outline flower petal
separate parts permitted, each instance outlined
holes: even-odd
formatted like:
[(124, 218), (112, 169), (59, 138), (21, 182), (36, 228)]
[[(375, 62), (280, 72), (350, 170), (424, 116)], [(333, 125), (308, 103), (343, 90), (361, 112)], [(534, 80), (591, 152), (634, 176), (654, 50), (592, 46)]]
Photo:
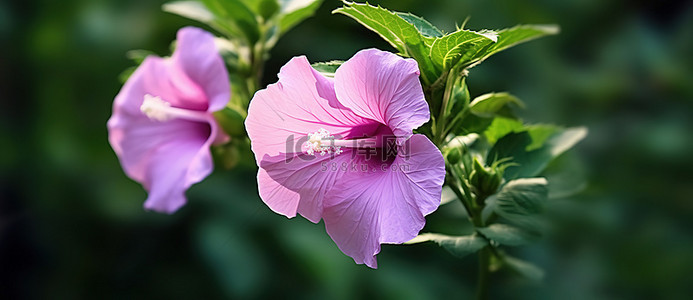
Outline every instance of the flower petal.
[[(313, 222), (319, 222), (321, 215), (323, 198), (338, 176), (336, 174), (321, 172), (321, 162), (330, 160), (330, 155), (320, 156), (311, 156), (303, 153), (302, 146), (307, 140), (307, 135), (325, 129), (335, 136), (344, 138), (367, 135), (377, 131), (381, 124), (358, 116), (338, 103), (334, 92), (332, 80), (323, 76), (312, 68), (305, 57), (296, 57), (287, 63), (279, 72), (279, 82), (257, 92), (250, 104), (246, 127), (257, 163), (260, 167), (258, 174), (258, 182), (261, 198), (273, 211), (292, 218), (297, 212)], [(333, 158), (339, 162), (350, 156), (345, 152)]]
[(374, 131), (378, 124), (358, 116), (349, 110), (340, 105), (335, 96), (332, 80), (323, 76), (312, 68), (305, 56), (294, 58), (283, 66), (279, 74), (279, 81), (256, 93), (249, 106), (247, 118), (245, 124), (252, 143), (252, 148), (259, 166), (262, 159), (266, 154), (272, 157), (282, 154), (296, 152), (300, 147), (298, 140), (323, 128), (335, 136), (345, 137), (355, 135), (362, 135), (366, 131)]
[(202, 101), (197, 103), (203, 105), (207, 111), (213, 112), (223, 109), (230, 99), (230, 85), (227, 71), (224, 62), (215, 45), (213, 35), (201, 29), (193, 27), (186, 27), (179, 30), (177, 34), (177, 44), (176, 49), (172, 56), (172, 63), (175, 69), (179, 69), (201, 88), (206, 97), (202, 99), (189, 99), (191, 100)]
[[(158, 146), (151, 154), (146, 167), (147, 174), (143, 184), (150, 194), (144, 204), (144, 208), (166, 213), (173, 213), (186, 203), (185, 191), (193, 184), (199, 182), (211, 173), (213, 169), (212, 157), (209, 149), (213, 139), (204, 137), (210, 136), (210, 131), (214, 125), (196, 122), (182, 121), (174, 121), (166, 127), (169, 133), (174, 133), (176, 137)], [(206, 133), (201, 139), (199, 133), (207, 129)]]
[(301, 153), (296, 153), (280, 157), (271, 157), (267, 156), (261, 161), (258, 173), (258, 185), (259, 193), (264, 202), (275, 212), (291, 218), (295, 216), (297, 212), (315, 224), (322, 218), (323, 202), (328, 192), (345, 172), (345, 168), (351, 160), (351, 152), (348, 148), (345, 152), (334, 156), (327, 154), (323, 156), (318, 155), (314, 156)]
[(184, 194), (185, 190), (195, 183), (199, 182), (212, 172), (213, 166), (211, 155), (209, 148), (218, 130), (216, 123), (210, 118), (209, 122), (198, 122), (183, 120), (173, 120), (166, 122), (151, 121), (145, 118), (113, 119), (118, 121), (109, 122), (110, 138), (112, 144), (126, 173), (131, 178), (141, 183), (149, 193), (145, 208), (167, 213), (173, 213), (186, 202)]
[(393, 163), (382, 169), (372, 169), (368, 172), (346, 172), (329, 192), (330, 196), (324, 203), (323, 217), (328, 233), (344, 253), (350, 256), (358, 263), (363, 263), (373, 268), (377, 267), (375, 255), (380, 252), (380, 243), (403, 243), (415, 237), (425, 224), (424, 216), (434, 211), (439, 205), (443, 182), (445, 175), (444, 162), (441, 152), (423, 135), (413, 135), (401, 148)]
[(412, 135), (412, 130), (426, 123), (430, 117), (430, 113), (419, 79), (419, 71), (416, 61), (412, 59), (404, 59), (394, 54), (376, 49), (366, 49), (359, 52), (339, 67), (335, 74), (335, 89), (337, 97), (342, 105), (349, 108), (357, 115), (377, 121), (388, 126), (398, 138), (398, 144), (402, 143)]
[(195, 82), (179, 68), (172, 64), (170, 60), (152, 56), (148, 56), (130, 77), (123, 86), (114, 101), (114, 110), (113, 114), (124, 113), (146, 117), (140, 112), (140, 107), (143, 102), (145, 94), (158, 97), (175, 107), (192, 110), (203, 111), (207, 109), (207, 97), (204, 93), (199, 84)]

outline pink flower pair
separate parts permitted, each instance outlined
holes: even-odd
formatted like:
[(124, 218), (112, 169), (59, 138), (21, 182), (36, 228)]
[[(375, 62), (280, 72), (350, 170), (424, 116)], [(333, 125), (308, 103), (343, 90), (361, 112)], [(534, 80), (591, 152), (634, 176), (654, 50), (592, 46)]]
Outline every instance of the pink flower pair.
[[(292, 218), (298, 213), (316, 224), (323, 218), (328, 233), (344, 253), (374, 269), (377, 265), (375, 257), (383, 243), (403, 243), (415, 237), (425, 224), (424, 216), (434, 211), (440, 203), (441, 189), (445, 174), (443, 157), (438, 149), (423, 135), (413, 134), (413, 130), (429, 120), (430, 114), (419, 82), (417, 62), (375, 49), (361, 51), (337, 69), (334, 78), (325, 77), (312, 68), (305, 57), (295, 57), (281, 69), (278, 82), (256, 93), (250, 104), (246, 125), (258, 167), (258, 187), (261, 198), (275, 212)], [(177, 48), (171, 58), (148, 57), (134, 73), (116, 97), (112, 116), (108, 123), (110, 142), (128, 176), (141, 183), (149, 193), (144, 208), (170, 213), (185, 205), (185, 189), (205, 178), (213, 169), (210, 148), (213, 143), (226, 141), (227, 137), (219, 128), (211, 113), (224, 108), (230, 97), (229, 78), (223, 62), (216, 49), (212, 35), (197, 28), (184, 28), (179, 31)]]

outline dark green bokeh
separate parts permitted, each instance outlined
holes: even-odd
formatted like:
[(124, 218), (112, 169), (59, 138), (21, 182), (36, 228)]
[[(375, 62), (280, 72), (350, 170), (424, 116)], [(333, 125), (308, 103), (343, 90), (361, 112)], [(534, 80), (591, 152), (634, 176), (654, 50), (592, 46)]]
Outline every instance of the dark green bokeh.
[[(145, 298), (194, 297), (343, 299), (360, 298), (411, 299), (461, 298), (473, 295), (476, 267), (475, 258), (456, 259), (435, 245), (383, 246), (377, 271), (357, 264), (339, 251), (320, 225), (298, 218), (289, 220), (270, 211), (257, 197), (253, 170), (218, 170), (188, 192), (190, 203), (172, 217), (143, 211), (144, 190), (125, 176), (107, 142), (106, 121), (110, 115), (112, 100), (119, 89), (118, 74), (132, 64), (124, 55), (130, 49), (149, 49), (166, 56), (178, 27), (197, 24), (159, 10), (162, 1), (1, 1), (0, 6), (0, 115), (0, 296), (28, 298)], [(684, 2), (666, 1), (539, 0), (529, 1), (392, 0), (371, 2), (398, 11), (410, 11), (449, 31), (471, 15), (467, 27), (474, 29), (509, 27), (519, 23), (558, 23), (562, 34), (523, 45), (500, 54), (472, 70), (468, 82), (473, 96), (494, 91), (510, 91), (528, 104), (523, 116), (529, 121), (588, 126), (591, 134), (568, 155), (580, 162), (569, 167), (588, 176), (588, 188), (576, 197), (552, 201), (547, 215), (554, 220), (553, 231), (538, 244), (510, 251), (546, 269), (545, 281), (538, 284), (502, 271), (493, 277), (491, 296), (519, 298), (685, 298), (693, 293), (690, 280), (693, 276), (693, 145), (693, 6)], [(298, 26), (278, 43), (266, 68), (265, 83), (275, 82), (278, 69), (292, 56), (304, 54), (312, 61), (346, 59), (362, 48), (392, 49), (374, 34), (345, 16), (329, 14), (340, 3), (327, 0), (315, 17)], [(468, 230), (458, 203), (451, 203), (429, 217), (427, 229), (453, 234)]]

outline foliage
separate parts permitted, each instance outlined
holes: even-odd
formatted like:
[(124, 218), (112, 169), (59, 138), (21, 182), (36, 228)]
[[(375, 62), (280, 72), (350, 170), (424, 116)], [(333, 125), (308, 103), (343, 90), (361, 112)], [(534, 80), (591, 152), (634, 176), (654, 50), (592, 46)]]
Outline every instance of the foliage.
[[(131, 49), (150, 49), (160, 56), (168, 54), (170, 39), (180, 27), (199, 23), (157, 10), (161, 1), (67, 1), (42, 2), (39, 10), (20, 1), (5, 1), (2, 6), (0, 38), (4, 43), (1, 75), (5, 84), (0, 136), (2, 185), (0, 239), (0, 276), (4, 298), (101, 298), (105, 295), (120, 298), (212, 298), (270, 299), (288, 296), (305, 299), (411, 299), (472, 298), (476, 261), (472, 255), (460, 260), (432, 242), (406, 246), (383, 245), (378, 272), (352, 264), (322, 231), (306, 221), (277, 218), (254, 194), (254, 170), (236, 167), (232, 172), (219, 170), (187, 193), (191, 203), (174, 216), (157, 215), (141, 210), (142, 188), (123, 175), (113, 151), (105, 144), (104, 127), (113, 97), (120, 87), (114, 75), (133, 64), (122, 55)], [(529, 284), (504, 271), (493, 273), (491, 297), (518, 299), (555, 298), (601, 299), (653, 297), (686, 300), (693, 292), (688, 282), (693, 268), (693, 238), (691, 222), (692, 138), (693, 84), (692, 56), (693, 12), (687, 2), (654, 2), (633, 6), (629, 1), (475, 1), (441, 0), (419, 1), (383, 0), (368, 2), (421, 15), (449, 33), (469, 15), (465, 28), (500, 28), (514, 26), (513, 22), (559, 22), (563, 30), (559, 37), (543, 39), (502, 53), (474, 68), (468, 81), (471, 98), (493, 91), (508, 91), (524, 100), (529, 110), (514, 110), (527, 121), (589, 126), (591, 134), (573, 150), (560, 155), (540, 174), (548, 179), (549, 197), (544, 213), (552, 227), (541, 243), (507, 248), (507, 254), (528, 260), (546, 269), (545, 284)], [(293, 56), (304, 53), (312, 60), (345, 59), (363, 47), (389, 48), (388, 44), (349, 18), (329, 15), (339, 1), (325, 1), (314, 17), (290, 31), (279, 41), (265, 67), (263, 83), (273, 82), (280, 66)], [(450, 202), (428, 217), (424, 231), (468, 236), (473, 232), (454, 193), (446, 186)], [(583, 193), (564, 198), (579, 189)]]
[[(437, 233), (423, 233), (409, 243), (433, 241), (459, 258), (480, 250), (480, 276), (486, 276), (491, 269), (489, 254), (498, 262), (530, 278), (539, 279), (544, 272), (531, 264), (503, 254), (500, 246), (516, 246), (526, 244), (542, 232), (542, 209), (548, 198), (548, 181), (539, 176), (550, 162), (585, 137), (586, 128), (563, 128), (552, 125), (526, 125), (516, 115), (513, 109), (524, 108), (524, 104), (516, 97), (506, 92), (485, 94), (470, 100), (466, 82), (470, 69), (497, 53), (519, 44), (544, 36), (558, 33), (558, 27), (553, 25), (521, 25), (507, 29), (474, 31), (459, 27), (455, 32), (445, 33), (424, 19), (409, 13), (394, 12), (378, 6), (345, 1), (344, 6), (333, 11), (352, 18), (384, 39), (403, 56), (414, 58), (419, 64), (423, 86), (432, 111), (433, 121), (429, 131), (422, 129), (445, 152), (447, 168), (447, 185), (463, 204), (475, 230), (475, 234), (464, 236), (449, 236)], [(472, 149), (471, 143), (478, 145)]]
[[(523, 123), (515, 111), (525, 108), (525, 104), (515, 96), (506, 92), (487, 93), (472, 99), (466, 82), (472, 68), (497, 53), (530, 40), (559, 33), (556, 25), (523, 25), (497, 30), (471, 30), (461, 27), (451, 32), (445, 32), (419, 16), (409, 13), (391, 11), (379, 6), (345, 1), (342, 7), (335, 9), (332, 13), (345, 15), (378, 34), (402, 56), (417, 60), (425, 95), (431, 110), (431, 121), (418, 130), (427, 135), (445, 154), (447, 175), (444, 190), (462, 203), (473, 229), (471, 235), (453, 236), (437, 233), (423, 233), (407, 244), (434, 242), (459, 258), (478, 252), (480, 260), (480, 295), (485, 294), (486, 276), (504, 266), (532, 279), (542, 279), (543, 271), (529, 263), (505, 254), (504, 247), (525, 245), (537, 239), (545, 229), (542, 211), (549, 200), (549, 182), (541, 174), (550, 163), (585, 137), (588, 131), (584, 128), (565, 128), (553, 125)], [(278, 0), (186, 0), (166, 3), (163, 10), (203, 23), (219, 33), (218, 46), (229, 67), (234, 94), (228, 108), (214, 115), (224, 130), (234, 138), (232, 143), (215, 148), (216, 159), (230, 169), (248, 156), (248, 145), (243, 126), (250, 97), (259, 89), (264, 64), (278, 39), (303, 20), (314, 13), (323, 1)], [(342, 60), (312, 64), (317, 71), (328, 77), (333, 77)], [(147, 55), (147, 51), (133, 51), (129, 55), (137, 64)]]

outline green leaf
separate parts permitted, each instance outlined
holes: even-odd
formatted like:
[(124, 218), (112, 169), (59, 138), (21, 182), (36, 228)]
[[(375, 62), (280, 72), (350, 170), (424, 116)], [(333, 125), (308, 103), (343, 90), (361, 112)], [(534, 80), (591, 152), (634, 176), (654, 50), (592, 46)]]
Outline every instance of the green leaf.
[(489, 226), (475, 229), (486, 237), (498, 243), (503, 245), (514, 246), (518, 246), (523, 245), (528, 243), (532, 240), (533, 236), (528, 232), (519, 228), (504, 224), (493, 224)]
[(215, 17), (214, 23), (218, 24), (232, 35), (242, 35), (249, 44), (249, 45), (253, 45), (258, 41), (260, 34), (259, 24), (258, 24), (255, 13), (240, 0), (201, 0), (208, 10), (212, 12)]
[(515, 105), (520, 107), (524, 107), (524, 103), (517, 98), (510, 94), (504, 92), (500, 93), (493, 93), (485, 94), (475, 98), (470, 104), (470, 109), (472, 113), (478, 116), (488, 118), (493, 117), (502, 112), (504, 107), (505, 109), (509, 105)]
[(542, 172), (542, 176), (546, 177), (549, 183), (549, 199), (555, 199), (569, 197), (583, 191), (587, 186), (587, 181), (586, 168), (583, 163), (574, 153), (568, 152), (551, 162), (547, 168)]
[(532, 141), (525, 149), (527, 151), (531, 151), (536, 149), (540, 149), (546, 142), (550, 137), (562, 130), (559, 126), (553, 125), (540, 124), (538, 125), (530, 125), (525, 127), (531, 137)]
[(421, 36), (413, 25), (407, 22), (392, 12), (383, 8), (371, 6), (367, 4), (345, 2), (343, 7), (335, 9), (332, 13), (340, 13), (348, 16), (359, 22), (364, 26), (378, 34), (402, 54), (407, 54), (406, 40), (421, 40)]
[(280, 35), (282, 35), (302, 21), (312, 16), (322, 3), (324, 0), (280, 0), (280, 10), (279, 25)]
[(564, 129), (559, 127), (542, 125), (529, 126), (526, 131), (518, 132), (512, 132), (499, 139), (491, 149), (487, 155), (487, 161), (494, 161), (506, 158), (512, 158), (511, 162), (515, 163), (518, 165), (508, 167), (503, 174), (506, 180), (523, 177), (532, 177), (537, 175), (546, 168), (549, 162), (572, 147), (586, 136), (587, 132), (587, 128), (581, 127), (570, 128)]
[(461, 29), (455, 32), (436, 39), (431, 46), (430, 55), (432, 61), (435, 66), (444, 70), (449, 70), (455, 65), (467, 54), (481, 45), (485, 45), (491, 43), (496, 42), (496, 36), (491, 33), (482, 33)]
[(476, 235), (464, 236), (460, 236), (456, 237), (433, 233), (424, 233), (405, 243), (406, 244), (412, 244), (430, 241), (435, 242), (455, 256), (460, 257), (460, 258), (473, 253), (481, 249), (487, 245), (487, 243), (485, 239)]
[(509, 134), (509, 133), (523, 131), (524, 127), (521, 121), (513, 119), (499, 117), (489, 121), (489, 126), (484, 130), (484, 135), (490, 144), (494, 144), (501, 138)]
[(519, 274), (530, 279), (538, 281), (542, 280), (544, 276), (544, 271), (540, 268), (530, 263), (513, 257), (505, 256), (503, 260), (506, 266), (515, 271)]
[(489, 127), (494, 119), (492, 118), (487, 118), (479, 117), (473, 114), (465, 114), (464, 118), (459, 122), (455, 123), (454, 126), (451, 126), (451, 132), (456, 135), (468, 134), (473, 133), (481, 133)]
[(524, 107), (524, 104), (517, 98), (507, 93), (491, 93), (477, 97), (471, 102), (469, 107), (471, 114), (466, 114), (459, 124), (455, 123), (452, 132), (456, 134), (478, 133), (485, 132), (490, 143), (493, 144), (499, 138), (517, 129), (522, 129), (522, 123), (518, 121), (512, 108), (513, 106)]
[(509, 181), (496, 196), (494, 211), (502, 217), (512, 222), (522, 224), (532, 224), (534, 217), (543, 210), (543, 205), (546, 201), (548, 197), (547, 179), (543, 178), (521, 178), (515, 180)]
[(512, 118), (502, 117), (496, 117), (484, 133), (485, 136), (490, 144), (495, 144), (497, 140), (513, 132), (520, 132), (527, 131), (531, 139), (531, 143), (525, 147), (525, 151), (529, 151), (541, 148), (549, 138), (563, 129), (559, 126), (542, 124), (532, 125), (524, 125), (518, 120)]
[(558, 133), (553, 135), (547, 139), (545, 147), (549, 149), (550, 154), (555, 157), (570, 149), (576, 144), (587, 136), (588, 129), (584, 127), (576, 127), (572, 128), (568, 128)]
[(396, 12), (397, 16), (403, 19), (409, 23), (415, 26), (418, 31), (425, 37), (441, 37), (445, 34), (439, 29), (426, 20), (420, 17), (410, 13)]
[(479, 45), (476, 50), (476, 54), (469, 61), (463, 63), (469, 68), (483, 61), (489, 57), (499, 52), (519, 44), (541, 37), (548, 35), (553, 35), (559, 33), (559, 27), (555, 25), (519, 25), (514, 27), (505, 29), (498, 31), (498, 40), (495, 44)]
[(263, 17), (263, 19), (268, 20), (277, 13), (280, 9), (279, 3), (275, 0), (241, 0), (244, 4), (254, 12), (259, 15)]
[(421, 73), (421, 77), (425, 84), (430, 84), (439, 77), (440, 71), (433, 66), (429, 57), (430, 48), (425, 38), (419, 31), (416, 26), (410, 23), (395, 13), (386, 9), (365, 4), (349, 2), (345, 2), (343, 7), (335, 9), (332, 13), (340, 13), (349, 16), (369, 29), (377, 33), (403, 55), (412, 57), (418, 62)]
[(342, 65), (345, 61), (333, 60), (335, 61), (323, 62), (313, 63), (311, 66), (316, 70), (326, 77), (334, 77), (334, 75), (338, 67)]
[(202, 3), (198, 1), (176, 1), (163, 4), (162, 7), (163, 11), (179, 15), (189, 19), (195, 20), (207, 24), (211, 24), (214, 20), (214, 14), (208, 10), (206, 6)]

